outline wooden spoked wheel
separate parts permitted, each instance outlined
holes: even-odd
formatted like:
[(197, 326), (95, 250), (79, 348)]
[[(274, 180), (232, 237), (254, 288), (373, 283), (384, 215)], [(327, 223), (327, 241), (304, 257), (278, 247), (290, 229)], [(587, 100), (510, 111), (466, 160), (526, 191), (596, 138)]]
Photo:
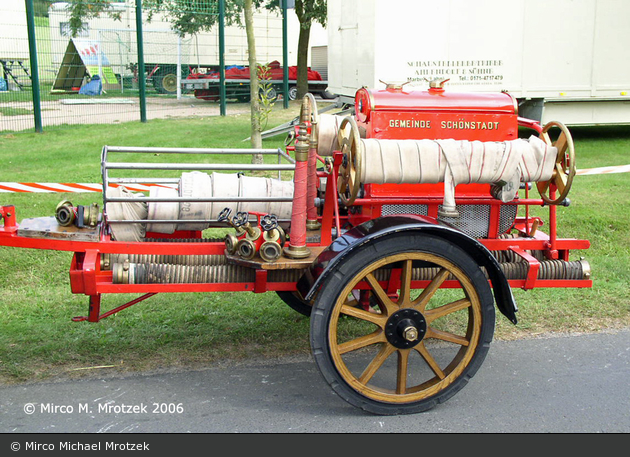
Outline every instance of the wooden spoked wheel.
[(342, 163), (339, 169), (339, 173), (337, 185), (340, 198), (343, 204), (346, 206), (352, 205), (356, 199), (358, 195), (361, 183), (361, 171), (363, 156), (360, 150), (361, 146), (359, 130), (355, 120), (351, 117), (346, 117), (341, 122), (338, 133), (338, 141), (340, 150), (343, 155)]
[[(561, 204), (566, 198), (570, 190), (576, 172), (575, 155), (575, 151), (572, 137), (567, 127), (558, 121), (553, 121), (546, 124), (543, 128), (541, 134), (541, 138), (548, 144), (557, 148), (558, 152), (554, 170), (551, 179), (547, 181), (537, 183), (538, 190), (543, 200), (547, 203), (553, 205)], [(560, 130), (558, 137), (552, 141), (549, 131), (554, 127)], [(558, 196), (553, 195), (557, 190)]]
[[(483, 362), (493, 335), (495, 318), (492, 295), (487, 280), (475, 262), (463, 251), (445, 240), (433, 237), (399, 236), (375, 243), (346, 259), (336, 272), (330, 275), (314, 304), (311, 316), (311, 346), (318, 368), (336, 393), (351, 404), (373, 413), (386, 415), (415, 413), (429, 409), (451, 397), (467, 383)], [(364, 306), (369, 299), (377, 302), (377, 308)], [(441, 289), (447, 280), (457, 288)], [(422, 282), (416, 279), (419, 275), (426, 275)]]

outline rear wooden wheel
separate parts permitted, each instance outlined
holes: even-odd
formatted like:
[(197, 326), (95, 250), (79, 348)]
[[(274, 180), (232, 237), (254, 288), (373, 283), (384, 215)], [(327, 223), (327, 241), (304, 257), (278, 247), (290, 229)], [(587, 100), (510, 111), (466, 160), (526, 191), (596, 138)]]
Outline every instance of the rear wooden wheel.
[[(396, 236), (367, 245), (346, 258), (328, 278), (314, 304), (311, 316), (311, 346), (318, 368), (331, 387), (346, 401), (369, 412), (386, 415), (415, 413), (429, 409), (449, 398), (461, 389), (481, 366), (492, 338), (495, 318), (492, 295), (487, 280), (475, 262), (460, 248), (442, 239), (416, 236)], [(369, 300), (378, 302), (376, 311), (366, 306)], [(440, 289), (448, 279), (451, 289)]]
[(296, 292), (286, 291), (276, 291), (278, 297), (291, 308), (295, 311), (307, 317), (310, 317), (312, 309), (311, 305), (309, 303), (305, 302), (298, 296)]

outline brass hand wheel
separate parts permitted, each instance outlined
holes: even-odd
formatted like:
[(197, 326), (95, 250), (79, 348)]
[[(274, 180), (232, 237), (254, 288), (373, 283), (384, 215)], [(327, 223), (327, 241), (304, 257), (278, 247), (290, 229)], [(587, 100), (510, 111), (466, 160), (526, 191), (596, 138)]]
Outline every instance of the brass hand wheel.
[(342, 164), (339, 169), (339, 173), (337, 185), (339, 195), (343, 204), (346, 206), (353, 204), (358, 195), (361, 183), (361, 173), (363, 157), (358, 126), (353, 117), (348, 116), (343, 119), (340, 125), (338, 133), (338, 141), (340, 150), (343, 154)]
[[(573, 179), (576, 173), (575, 152), (572, 136), (566, 126), (559, 122), (555, 121), (551, 121), (544, 126), (540, 136), (548, 145), (556, 147), (558, 152), (554, 170), (551, 179), (547, 181), (537, 183), (538, 190), (543, 200), (548, 204), (555, 205), (560, 204), (566, 199), (572, 184)], [(560, 131), (559, 136), (553, 142), (548, 132), (554, 127), (557, 127)], [(553, 189), (560, 193), (554, 198), (551, 197)]]

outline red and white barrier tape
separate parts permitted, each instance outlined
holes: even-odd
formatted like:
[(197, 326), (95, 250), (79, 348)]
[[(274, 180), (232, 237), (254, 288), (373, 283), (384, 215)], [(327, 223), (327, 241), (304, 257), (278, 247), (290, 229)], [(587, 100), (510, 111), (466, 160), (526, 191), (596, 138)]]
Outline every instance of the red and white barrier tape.
[[(0, 193), (13, 192), (48, 193), (77, 193), (102, 192), (102, 184), (86, 183), (28, 183), (6, 182), (0, 182)], [(172, 186), (157, 184), (134, 184), (123, 186), (132, 192), (138, 192), (149, 191), (151, 187), (159, 186), (160, 187), (172, 187)], [(110, 187), (118, 187), (118, 184), (110, 184)]]
[[(102, 192), (102, 184), (88, 183), (28, 183), (6, 182), (0, 182), (0, 193), (17, 192), (46, 193), (77, 193)], [(597, 175), (630, 172), (630, 165), (622, 165), (620, 166), (614, 166), (577, 170), (576, 175)], [(157, 186), (164, 187), (173, 187), (173, 185), (159, 184), (135, 184), (123, 186), (133, 192), (142, 192), (149, 191), (151, 187)], [(111, 187), (118, 187), (120, 184), (110, 184)]]
[(595, 168), (589, 169), (577, 170), (576, 175), (593, 175), (606, 174), (619, 173), (630, 172), (630, 165), (623, 165), (621, 166), (614, 166)]

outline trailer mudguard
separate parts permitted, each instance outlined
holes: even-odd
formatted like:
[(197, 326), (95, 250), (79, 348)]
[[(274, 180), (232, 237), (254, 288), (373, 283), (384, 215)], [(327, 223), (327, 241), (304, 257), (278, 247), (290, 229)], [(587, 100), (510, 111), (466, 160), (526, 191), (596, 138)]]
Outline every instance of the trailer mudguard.
[(327, 248), (319, 254), (317, 258), (298, 281), (297, 286), (298, 293), (308, 302), (313, 299), (324, 283), (327, 277), (337, 264), (359, 247), (383, 237), (394, 234), (418, 232), (446, 239), (466, 251), (481, 267), (485, 267), (493, 289), (496, 306), (512, 323), (517, 324), (516, 312), (517, 307), (511, 288), (498, 262), (488, 249), (475, 239), (448, 225), (444, 225), (432, 218), (414, 215), (394, 216), (381, 217), (364, 223), (353, 228), (337, 239)]

